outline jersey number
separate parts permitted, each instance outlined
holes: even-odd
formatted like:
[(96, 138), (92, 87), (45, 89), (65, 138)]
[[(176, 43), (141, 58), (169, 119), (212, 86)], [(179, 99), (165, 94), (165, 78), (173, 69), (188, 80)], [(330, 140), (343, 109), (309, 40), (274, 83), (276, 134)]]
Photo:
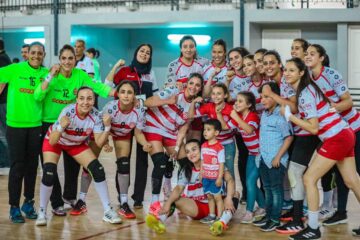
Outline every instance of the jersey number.
[(30, 86), (35, 86), (35, 78), (33, 77), (29, 77), (30, 82)]
[(64, 97), (68, 98), (69, 90), (67, 89), (63, 89), (63, 97)]
[(81, 136), (84, 131), (83, 128), (76, 128), (75, 131), (77, 135)]

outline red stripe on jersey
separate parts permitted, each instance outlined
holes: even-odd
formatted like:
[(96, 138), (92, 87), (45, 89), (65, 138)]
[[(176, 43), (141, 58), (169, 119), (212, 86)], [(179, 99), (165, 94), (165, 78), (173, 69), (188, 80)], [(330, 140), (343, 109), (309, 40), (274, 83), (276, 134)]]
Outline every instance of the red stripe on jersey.
[(329, 112), (319, 117), (319, 122), (323, 121), (325, 119), (334, 115), (335, 115), (335, 113)]
[(341, 116), (345, 116), (353, 110), (352, 106), (351, 108), (348, 109), (340, 113)]
[[(322, 101), (316, 105), (317, 110), (320, 110), (321, 109), (328, 104), (326, 101)], [(305, 116), (304, 114), (303, 118)]]
[(122, 125), (124, 124), (120, 124), (112, 123), (111, 125), (118, 128), (129, 129), (134, 129), (130, 127), (130, 126), (126, 124)]
[[(156, 123), (157, 121), (158, 123), (169, 131), (171, 132), (174, 130), (169, 129), (166, 125), (165, 127), (160, 120), (152, 110), (151, 112), (151, 108), (147, 113), (149, 115), (154, 119), (155, 119)], [(148, 121), (145, 123), (147, 124), (150, 122)], [(159, 109), (160, 111), (160, 106)]]
[(324, 133), (340, 122), (343, 120), (341, 118), (337, 118), (337, 119), (326, 125), (325, 125), (320, 129), (318, 134), (320, 135)]
[(72, 130), (65, 129), (65, 133), (69, 135), (76, 136), (87, 136), (89, 135), (85, 132), (87, 131), (79, 132)]
[(336, 93), (334, 90), (330, 90), (325, 92), (325, 96), (329, 98), (337, 94)]
[(188, 78), (187, 77), (185, 78), (177, 79), (177, 82), (180, 82), (184, 84), (185, 83), (187, 83)]
[(188, 191), (194, 191), (195, 190), (203, 187), (202, 183), (198, 183), (194, 184), (190, 184), (192, 185), (189, 184), (187, 187)]

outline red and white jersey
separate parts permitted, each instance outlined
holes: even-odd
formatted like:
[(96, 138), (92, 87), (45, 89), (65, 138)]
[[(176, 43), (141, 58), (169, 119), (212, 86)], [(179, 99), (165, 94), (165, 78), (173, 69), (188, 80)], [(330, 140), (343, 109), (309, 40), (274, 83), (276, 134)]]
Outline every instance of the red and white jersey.
[(188, 113), (190, 106), (191, 102), (186, 99), (184, 92), (179, 92), (178, 88), (174, 86), (171, 86), (158, 93), (158, 95), (161, 99), (165, 99), (169, 98), (174, 95), (176, 95), (177, 102), (175, 104), (159, 106), (160, 107), (148, 108), (146, 116), (146, 126), (144, 132), (160, 134), (161, 135), (168, 138), (175, 139), (177, 138), (177, 132), (179, 128), (187, 122), (188, 118)]
[[(203, 104), (197, 109), (196, 110), (195, 117), (201, 117), (206, 116), (210, 119), (217, 119), (216, 108), (215, 104), (211, 102), (212, 103), (207, 103)], [(235, 132), (231, 129), (227, 130), (222, 130), (217, 137), (217, 140), (220, 141), (223, 145), (231, 143), (234, 141), (233, 137)], [(232, 105), (225, 103), (225, 106), (221, 113), (223, 117), (225, 122), (229, 121), (231, 117), (230, 116), (231, 112), (233, 109)]]
[(220, 142), (216, 142), (215, 144), (210, 145), (208, 141), (206, 141), (206, 142), (202, 144), (201, 149), (202, 168), (203, 174), (202, 172), (202, 177), (208, 179), (216, 179), (219, 175), (220, 163), (225, 163), (225, 151), (223, 146)]
[(122, 112), (120, 109), (120, 104), (121, 104), (119, 100), (114, 100), (107, 103), (102, 110), (103, 114), (108, 113), (111, 117), (111, 129), (110, 131), (112, 136), (117, 137), (122, 137), (127, 136), (131, 134), (132, 129), (137, 128), (141, 130), (145, 129), (145, 111), (144, 107), (139, 106), (134, 108), (127, 112)]
[[(210, 85), (213, 85), (217, 83), (225, 83), (226, 79), (227, 69), (228, 71), (226, 64), (221, 68), (220, 72), (215, 75), (212, 80), (212, 84)], [(211, 64), (206, 65), (204, 68), (203, 79), (204, 77), (204, 84), (206, 84), (206, 83), (215, 70), (216, 66), (211, 63)]]
[(255, 83), (251, 81), (246, 90), (253, 93), (256, 99), (256, 110), (259, 115), (260, 116), (264, 110), (265, 109), (262, 103), (261, 102), (261, 97), (259, 92), (258, 91), (261, 86), (268, 81), (264, 79), (262, 79), (260, 83), (255, 84)]
[(205, 58), (199, 57), (193, 60), (191, 64), (189, 65), (184, 63), (181, 58), (176, 59), (168, 64), (167, 83), (165, 84), (171, 85), (175, 85), (176, 82), (182, 82), (185, 88), (189, 75), (192, 73), (198, 73), (202, 75), (203, 75), (204, 69), (203, 71), (204, 66), (208, 64), (209, 60)]
[[(316, 84), (331, 101), (337, 103), (341, 101), (340, 97), (345, 93), (349, 92), (347, 87), (340, 73), (333, 69), (328, 67), (323, 67), (321, 72), (319, 76), (315, 79), (313, 79)], [(341, 116), (347, 121), (354, 132), (360, 131), (360, 115), (354, 107), (352, 107), (340, 113)]]
[(84, 55), (83, 56), (76, 64), (76, 68), (80, 69), (89, 74), (94, 74), (94, 67), (92, 59)]
[(313, 86), (309, 85), (300, 93), (298, 103), (298, 108), (301, 118), (305, 119), (318, 118), (319, 124), (319, 130), (318, 135), (321, 141), (323, 141), (334, 136), (340, 132), (345, 128), (348, 128), (349, 126), (341, 117), (338, 113), (334, 112), (330, 112), (330, 104), (325, 101), (321, 96), (317, 94)]
[(208, 203), (207, 196), (204, 192), (202, 183), (199, 179), (200, 175), (200, 170), (196, 170), (193, 166), (192, 170), (191, 179), (189, 180), (187, 179), (184, 171), (181, 171), (178, 176), (178, 185), (185, 186), (185, 190), (183, 196), (191, 199), (205, 203)]
[(72, 146), (79, 145), (85, 142), (89, 136), (93, 133), (100, 133), (104, 131), (104, 127), (101, 115), (98, 110), (94, 107), (83, 119), (78, 115), (77, 108), (77, 104), (71, 104), (64, 108), (59, 116), (57, 121), (50, 127), (45, 138), (49, 140), (50, 133), (60, 125), (60, 120), (63, 116), (67, 116), (70, 120), (70, 124), (64, 131), (61, 135), (60, 139), (57, 143), (65, 146)]
[(250, 155), (258, 155), (259, 151), (259, 135), (260, 119), (257, 113), (253, 112), (249, 112), (247, 115), (243, 116), (242, 114), (238, 114), (241, 119), (243, 120), (254, 129), (253, 133), (249, 134), (248, 134), (242, 129), (238, 126), (237, 122), (233, 119), (231, 119), (228, 123), (229, 126), (233, 129), (238, 129), (248, 150)]
[(234, 101), (235, 101), (238, 93), (243, 91), (247, 91), (248, 87), (251, 82), (251, 77), (236, 75), (235, 76), (231, 81), (228, 88), (230, 95), (231, 99)]

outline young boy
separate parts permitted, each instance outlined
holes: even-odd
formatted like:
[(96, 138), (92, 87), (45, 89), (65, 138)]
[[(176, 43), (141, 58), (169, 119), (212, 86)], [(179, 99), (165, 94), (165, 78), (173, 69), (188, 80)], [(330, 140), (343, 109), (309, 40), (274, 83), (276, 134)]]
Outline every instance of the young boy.
[(283, 181), (288, 161), (288, 153), (287, 151), (293, 139), (291, 127), (280, 113), (280, 107), (270, 95), (264, 86), (268, 85), (275, 94), (280, 95), (280, 87), (274, 82), (270, 82), (264, 84), (259, 90), (261, 97), (261, 102), (264, 106), (265, 110), (262, 115), (260, 125), (260, 154), (256, 162), (260, 172), (260, 176), (262, 180), (265, 193), (266, 217), (254, 222), (254, 225), (261, 227), (261, 230), (267, 232), (275, 230), (280, 224), (280, 219), (283, 201)]
[(201, 151), (201, 158), (202, 162), (201, 167), (201, 174), (204, 193), (207, 194), (208, 199), (209, 211), (209, 215), (199, 221), (205, 223), (211, 223), (215, 221), (216, 217), (215, 213), (215, 209), (217, 209), (217, 217), (220, 218), (222, 214), (224, 208), (224, 204), (222, 198), (222, 194), (223, 190), (222, 185), (222, 181), (224, 172), (225, 154), (224, 148), (221, 143), (216, 140), (216, 138), (222, 129), (220, 121), (216, 119), (208, 119), (204, 124), (204, 129), (203, 133), (204, 137), (207, 141), (202, 144)]

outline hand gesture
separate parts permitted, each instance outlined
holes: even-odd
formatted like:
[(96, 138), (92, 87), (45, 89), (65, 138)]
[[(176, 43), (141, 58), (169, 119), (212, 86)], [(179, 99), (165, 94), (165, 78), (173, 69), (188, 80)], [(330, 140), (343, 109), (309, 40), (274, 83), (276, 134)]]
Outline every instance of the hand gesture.
[(109, 142), (107, 142), (103, 147), (104, 151), (108, 153), (112, 152), (113, 151), (113, 147), (109, 145)]
[(171, 96), (171, 97), (167, 99), (167, 104), (169, 104), (167, 105), (176, 104), (177, 100), (177, 96), (175, 95)]
[(59, 72), (61, 67), (60, 64), (55, 64), (51, 67), (50, 72), (50, 73), (53, 77), (57, 75), (58, 75)]
[(176, 86), (180, 92), (183, 90), (184, 86), (182, 82), (176, 82)]
[(229, 83), (234, 79), (235, 75), (235, 71), (232, 69), (230, 70), (228, 70), (226, 74), (226, 78)]
[(125, 63), (125, 60), (121, 59), (119, 59), (117, 63), (114, 65), (118, 68), (125, 65), (126, 61)]
[(276, 157), (272, 160), (272, 167), (277, 168), (279, 168), (281, 163), (280, 162), (280, 158)]
[(60, 120), (60, 124), (63, 129), (67, 128), (70, 124), (71, 121), (70, 121), (69, 117), (65, 116), (63, 116)]
[(147, 142), (147, 143), (143, 145), (143, 151), (148, 152), (150, 152), (152, 148), (152, 147), (151, 143)]
[(102, 117), (104, 125), (106, 126), (110, 126), (111, 124), (111, 116), (110, 115), (106, 113), (107, 114), (103, 114), (103, 117)]
[(191, 101), (194, 103), (199, 103), (203, 102), (203, 98), (201, 97), (197, 97)]

